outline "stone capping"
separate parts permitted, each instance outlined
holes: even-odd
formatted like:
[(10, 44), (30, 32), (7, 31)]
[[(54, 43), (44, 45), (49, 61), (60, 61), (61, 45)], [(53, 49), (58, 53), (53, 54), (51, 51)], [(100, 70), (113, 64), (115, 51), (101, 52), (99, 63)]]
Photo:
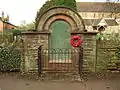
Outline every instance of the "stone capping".
[(71, 34), (85, 34), (83, 35), (88, 34), (95, 35), (99, 33), (100, 32), (71, 32)]
[(42, 32), (44, 31), (29, 31), (25, 32), (22, 32), (22, 35), (26, 35), (35, 34), (50, 34), (50, 32), (46, 31)]
[[(51, 32), (47, 31), (42, 32), (44, 31), (28, 31), (26, 32), (22, 32), (22, 36), (23, 35), (36, 34), (51, 34)], [(88, 34), (95, 35), (99, 33), (100, 32), (72, 32), (70, 33), (74, 35), (75, 34)]]

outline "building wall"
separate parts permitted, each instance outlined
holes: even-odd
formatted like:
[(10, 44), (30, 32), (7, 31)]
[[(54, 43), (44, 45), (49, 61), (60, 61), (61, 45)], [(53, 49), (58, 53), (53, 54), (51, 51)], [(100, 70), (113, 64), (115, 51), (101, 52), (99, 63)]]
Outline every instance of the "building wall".
[(4, 25), (5, 29), (9, 29), (7, 30), (15, 28), (15, 26), (5, 23), (5, 27)]
[[(120, 29), (118, 28), (120, 28), (120, 13), (104, 12), (78, 12), (81, 16), (83, 19), (90, 19), (97, 18), (95, 19), (108, 18), (116, 18), (117, 21), (118, 19), (118, 23), (119, 25), (117, 26), (108, 26), (104, 32), (102, 33), (109, 33), (109, 34), (113, 32), (118, 33), (119, 33)], [(88, 31), (90, 31), (97, 32), (97, 30), (93, 30), (92, 26), (85, 26)]]
[(108, 33), (109, 34), (113, 32), (115, 33), (119, 33), (120, 29), (119, 30), (120, 25), (118, 26), (109, 26), (105, 29), (104, 33)]
[(114, 17), (119, 18), (120, 18), (120, 13), (116, 13), (108, 12), (78, 12), (81, 16), (83, 18), (116, 18)]
[(3, 23), (0, 19), (0, 32), (4, 31), (3, 30)]
[[(15, 26), (5, 23), (3, 23), (1, 20), (0, 22), (0, 32), (3, 32), (3, 28), (7, 30), (15, 28)], [(4, 28), (3, 26), (4, 25)]]
[[(104, 29), (106, 30), (101, 32), (104, 33), (111, 34), (112, 32), (117, 33), (119, 33), (120, 31), (120, 25), (116, 26), (109, 26)], [(88, 32), (99, 32), (97, 30), (93, 30), (93, 27), (91, 26), (85, 26)]]
[(93, 30), (93, 27), (91, 26), (85, 26), (86, 30), (89, 32), (99, 32), (97, 30)]

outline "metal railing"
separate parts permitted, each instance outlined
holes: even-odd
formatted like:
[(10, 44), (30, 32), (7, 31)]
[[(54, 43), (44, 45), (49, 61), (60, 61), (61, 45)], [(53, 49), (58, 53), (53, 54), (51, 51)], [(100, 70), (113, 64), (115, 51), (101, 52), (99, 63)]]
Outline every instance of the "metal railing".
[(77, 72), (79, 75), (82, 70), (83, 60), (83, 49), (82, 47), (75, 49), (66, 49), (52, 48), (46, 49), (42, 48), (42, 47), (41, 45), (38, 49), (38, 70), (39, 74), (42, 74), (44, 72), (49, 73), (47, 72), (53, 73), (51, 72), (58, 73), (62, 73), (62, 72), (66, 73), (70, 73)]

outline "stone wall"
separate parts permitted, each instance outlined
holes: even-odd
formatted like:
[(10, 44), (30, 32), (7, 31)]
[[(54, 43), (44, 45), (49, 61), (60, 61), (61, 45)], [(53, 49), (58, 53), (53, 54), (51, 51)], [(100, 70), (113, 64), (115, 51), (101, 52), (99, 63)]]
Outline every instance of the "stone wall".
[(96, 34), (98, 33), (92, 32), (83, 32), (85, 31), (85, 27), (82, 19), (80, 15), (76, 12), (68, 8), (62, 7), (53, 7), (44, 14), (40, 19), (39, 24), (36, 31), (31, 31), (23, 33), (23, 48), (24, 46), (23, 53), (24, 53), (22, 57), (22, 62), (23, 62), (21, 66), (22, 66), (22, 71), (28, 72), (32, 70), (33, 71), (37, 71), (38, 65), (37, 61), (38, 57), (37, 53), (38, 51), (38, 47), (41, 45), (43, 45), (43, 48), (48, 48), (49, 44), (49, 36), (51, 32), (50, 27), (51, 24), (56, 20), (63, 20), (69, 23), (71, 27), (71, 31), (70, 33), (72, 38), (72, 35), (80, 35), (83, 39), (83, 46), (82, 44), (83, 50), (83, 69), (86, 70), (93, 72), (95, 71), (96, 55)]
[(83, 71), (87, 72), (85, 71), (95, 72), (96, 57), (96, 34), (98, 33), (88, 32), (87, 33), (83, 33), (83, 45), (82, 43), (83, 51), (83, 62), (84, 60), (83, 65)]
[(23, 60), (24, 64), (24, 66), (23, 64), (21, 69), (23, 69), (21, 70), (27, 72), (32, 70), (33, 71), (37, 71), (38, 65), (38, 59), (37, 61), (38, 57), (38, 49), (40, 45), (44, 45), (43, 48), (47, 48), (48, 46), (48, 34), (43, 34), (31, 32), (27, 32), (23, 33), (23, 38), (24, 46), (23, 44), (24, 50), (23, 54), (24, 53), (23, 59), (24, 58)]
[[(43, 48), (48, 48), (48, 39), (49, 41), (48, 36), (50, 35), (46, 34), (32, 33), (28, 32), (30, 33), (25, 33), (23, 34), (24, 46), (24, 57), (22, 58), (24, 58), (23, 62), (24, 60), (24, 65), (22, 65), (22, 69), (24, 70), (21, 70), (27, 72), (32, 71), (37, 71), (38, 67), (37, 58), (38, 60), (38, 47), (41, 45), (43, 45)], [(84, 33), (80, 33), (77, 35), (80, 35), (83, 39), (83, 45), (82, 43), (83, 51), (83, 70), (86, 71), (95, 72), (96, 56), (96, 33), (93, 33), (88, 32)]]
[(96, 70), (97, 72), (101, 71), (105, 71), (109, 70), (109, 68), (113, 69), (113, 70), (117, 69), (116, 62), (117, 64), (118, 60), (116, 53), (117, 55), (116, 51), (117, 53), (117, 48), (119, 45), (119, 41), (114, 39), (115, 40), (98, 40), (97, 43), (97, 55)]

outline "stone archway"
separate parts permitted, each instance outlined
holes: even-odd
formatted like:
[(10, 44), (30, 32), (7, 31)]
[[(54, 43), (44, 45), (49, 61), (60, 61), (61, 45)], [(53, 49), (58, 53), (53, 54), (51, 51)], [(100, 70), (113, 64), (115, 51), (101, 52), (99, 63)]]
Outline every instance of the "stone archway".
[[(64, 7), (55, 7), (51, 8), (43, 14), (43, 16), (39, 18), (39, 21), (37, 29), (38, 32), (45, 32), (50, 34), (46, 34), (46, 37), (48, 37), (47, 46), (48, 47), (43, 46), (43, 48), (47, 48), (51, 49), (51, 46), (53, 50), (54, 49), (55, 53), (54, 55), (50, 53), (49, 54), (51, 55), (48, 55), (48, 59), (46, 60), (42, 60), (44, 61), (48, 61), (43, 63), (47, 64), (45, 65), (47, 66), (43, 68), (51, 68), (53, 71), (55, 68), (55, 71), (58, 65), (61, 69), (63, 67), (60, 65), (66, 66), (66, 65), (69, 67), (65, 68), (70, 70), (72, 68), (76, 69), (75, 66), (76, 66), (75, 63), (77, 62), (76, 58), (75, 60), (76, 56), (70, 55), (64, 55), (62, 54), (61, 56), (61, 52), (66, 49), (72, 49), (72, 46), (70, 44), (70, 38), (73, 36), (70, 34), (75, 33), (76, 33), (76, 34), (84, 31), (85, 29), (85, 27), (82, 19), (80, 15), (76, 12), (68, 8)], [(55, 50), (56, 49), (60, 49), (62, 51)], [(59, 62), (60, 60), (62, 63), (62, 64)], [(69, 30), (65, 29), (68, 28)], [(53, 28), (50, 27), (53, 26)], [(59, 25), (57, 24), (60, 23)], [(73, 59), (74, 56), (75, 58)], [(43, 45), (45, 45), (44, 43)], [(64, 53), (66, 53), (65, 51)], [(51, 62), (53, 63), (50, 63)]]
[(39, 31), (45, 31), (49, 30), (49, 27), (52, 22), (56, 20), (61, 20), (59, 19), (67, 21), (70, 25), (72, 29), (72, 32), (77, 31), (75, 32), (80, 32), (85, 30), (84, 22), (83, 21), (80, 15), (75, 11), (69, 8), (63, 7), (55, 7), (51, 8), (43, 14), (43, 16), (39, 18), (39, 21), (37, 29)]
[[(50, 27), (53, 22), (60, 20), (67, 22), (70, 26), (71, 27), (69, 32), (70, 36), (72, 33), (77, 33), (75, 34), (82, 32), (84, 32), (85, 28), (83, 20), (79, 14), (75, 11), (69, 8), (63, 7), (53, 7), (51, 8), (44, 13), (39, 19), (38, 21), (37, 32), (45, 33), (47, 34), (44, 34), (44, 38), (43, 38), (41, 34), (41, 36), (42, 40), (41, 38), (42, 41), (46, 41), (47, 44), (46, 45), (49, 45), (44, 47), (48, 47), (47, 48), (49, 47), (50, 40), (49, 38), (52, 31), (51, 31)], [(48, 38), (47, 40), (43, 39), (46, 37), (47, 38)], [(46, 44), (44, 44), (43, 42), (44, 46)]]
[[(87, 67), (88, 68), (92, 71), (95, 71), (95, 66), (96, 56), (96, 42), (95, 37), (96, 33), (90, 32), (84, 32), (85, 28), (83, 21), (83, 20), (79, 14), (75, 11), (69, 8), (63, 7), (53, 7), (48, 10), (40, 17), (39, 17), (37, 29), (38, 30), (25, 32), (22, 34), (23, 40), (23, 47), (24, 47), (22, 55), (21, 71), (27, 72), (32, 71), (37, 71), (38, 69), (38, 63), (39, 65), (38, 58), (38, 49), (40, 45), (43, 45), (43, 48), (48, 48), (50, 43), (50, 39), (51, 31), (50, 26), (56, 21), (57, 21), (61, 20), (66, 22), (70, 25), (70, 29), (69, 33), (72, 37), (73, 34), (76, 34), (82, 36), (83, 40), (84, 40), (83, 44), (83, 48), (85, 49), (83, 53), (84, 58), (83, 59), (86, 63), (86, 61), (92, 64), (91, 65), (91, 66), (87, 65), (85, 68)], [(94, 66), (93, 68), (90, 67), (93, 66)], [(47, 58), (48, 60), (48, 57), (44, 57)]]

